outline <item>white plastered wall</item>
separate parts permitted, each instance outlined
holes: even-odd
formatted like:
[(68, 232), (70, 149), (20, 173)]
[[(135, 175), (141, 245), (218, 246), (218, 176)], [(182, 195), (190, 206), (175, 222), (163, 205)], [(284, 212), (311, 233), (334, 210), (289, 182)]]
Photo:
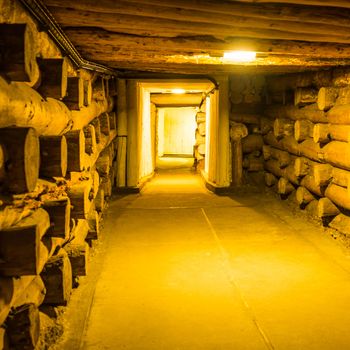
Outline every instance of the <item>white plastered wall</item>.
[[(171, 87), (172, 82), (144, 82), (128, 81), (127, 88), (128, 102), (127, 106), (128, 116), (128, 140), (127, 144), (128, 148), (127, 157), (127, 187), (138, 187), (142, 179), (151, 175), (154, 170), (154, 161), (152, 161), (152, 151), (149, 94), (156, 86), (158, 90), (164, 84)], [(208, 141), (208, 163), (205, 168), (204, 175), (208, 182), (217, 187), (228, 187), (230, 184), (230, 176), (229, 171), (230, 167), (229, 146), (229, 110), (228, 81), (228, 77), (221, 77), (217, 79), (220, 86), (220, 91), (216, 90), (210, 97), (210, 115)], [(185, 84), (192, 84), (189, 80)], [(144, 93), (148, 96), (144, 98)]]

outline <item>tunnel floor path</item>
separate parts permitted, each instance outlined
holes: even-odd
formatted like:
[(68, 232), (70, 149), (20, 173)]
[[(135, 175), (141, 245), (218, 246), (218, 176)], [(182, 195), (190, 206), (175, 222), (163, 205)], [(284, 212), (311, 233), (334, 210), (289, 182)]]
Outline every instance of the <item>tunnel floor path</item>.
[(105, 250), (91, 295), (88, 317), (84, 327), (84, 333), (79, 339), (80, 349), (215, 350), (271, 349), (294, 350), (350, 349), (350, 261), (348, 252), (318, 226), (292, 214), (287, 206), (269, 194), (249, 191), (226, 196), (217, 196), (206, 190), (200, 177), (187, 168), (179, 167), (170, 171), (164, 166), (139, 194), (129, 195), (112, 201), (105, 225)]

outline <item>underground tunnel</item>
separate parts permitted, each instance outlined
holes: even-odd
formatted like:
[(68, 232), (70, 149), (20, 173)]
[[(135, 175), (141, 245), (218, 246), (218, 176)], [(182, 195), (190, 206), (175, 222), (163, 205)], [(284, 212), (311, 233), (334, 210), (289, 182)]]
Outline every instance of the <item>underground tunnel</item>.
[(150, 350), (350, 350), (350, 83), (350, 4), (348, 0), (99, 0), (0, 0), (0, 350), (97, 350), (101, 349)]

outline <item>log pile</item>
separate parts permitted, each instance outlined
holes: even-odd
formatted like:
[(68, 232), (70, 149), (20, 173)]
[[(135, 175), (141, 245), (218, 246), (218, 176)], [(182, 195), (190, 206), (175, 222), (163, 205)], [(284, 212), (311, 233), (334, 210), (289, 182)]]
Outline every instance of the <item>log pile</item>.
[(264, 79), (260, 77), (237, 77), (233, 76), (230, 82), (230, 99), (231, 103), (230, 124), (230, 132), (232, 167), (232, 186), (240, 186), (255, 174), (263, 173), (263, 160), (262, 153), (263, 139), (262, 134), (270, 130), (271, 125), (261, 123), (262, 117), (259, 111), (262, 102)]
[[(7, 47), (9, 61), (2, 62), (0, 81), (0, 293), (0, 350), (8, 343), (10, 349), (35, 349), (40, 331), (40, 309), (46, 305), (68, 305), (74, 280), (88, 273), (89, 251), (92, 241), (99, 238), (101, 221), (114, 185), (116, 175), (113, 169), (116, 153), (115, 143), (117, 119), (112, 98), (116, 93), (114, 79), (82, 70), (75, 70), (71, 62), (62, 56), (52, 42), (46, 43), (47, 38), (29, 20), (28, 24), (5, 23), (1, 25), (2, 34), (17, 41)], [(29, 50), (31, 39), (40, 36), (43, 48), (37, 63), (33, 58), (37, 55)], [(40, 73), (41, 79), (36, 78)]]
[(206, 112), (205, 105), (201, 106), (201, 110), (197, 112), (196, 117), (196, 121), (197, 125), (196, 132), (195, 136), (196, 140), (194, 147), (194, 154), (196, 169), (203, 170), (204, 168), (205, 161), (206, 145)]
[[(305, 209), (310, 215), (321, 220), (325, 224), (340, 231), (346, 235), (350, 235), (350, 181), (350, 146), (349, 141), (350, 123), (349, 84), (336, 73), (333, 80), (328, 77), (317, 81), (309, 78), (310, 86), (306, 84), (305, 80), (292, 78), (288, 81), (296, 83), (294, 87), (295, 96), (294, 103), (284, 104), (269, 104), (265, 109), (265, 117), (261, 119), (261, 123), (272, 123), (274, 128), (264, 135), (263, 154), (264, 152), (265, 184), (274, 189), (285, 199), (295, 192), (295, 198), (301, 209)], [(275, 93), (278, 85), (283, 89), (283, 78), (276, 78), (271, 85)], [(322, 86), (322, 81), (326, 82), (326, 86)]]

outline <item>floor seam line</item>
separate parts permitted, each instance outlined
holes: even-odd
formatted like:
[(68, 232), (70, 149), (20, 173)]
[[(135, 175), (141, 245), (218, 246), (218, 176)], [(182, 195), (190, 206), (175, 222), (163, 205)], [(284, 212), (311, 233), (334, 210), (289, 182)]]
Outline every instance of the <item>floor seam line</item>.
[[(264, 343), (269, 350), (273, 350), (275, 349), (272, 343), (267, 335), (263, 329), (260, 325), (254, 313), (234, 279), (231, 272), (228, 276), (230, 284), (232, 285), (238, 294), (245, 309), (258, 331), (258, 332), (262, 338)], [(201, 208), (202, 215), (203, 215), (207, 223), (217, 245), (218, 245), (220, 252), (224, 259), (225, 264), (227, 264), (229, 268), (229, 271), (231, 271), (230, 262), (229, 264), (228, 254), (224, 247), (223, 247), (214, 227), (213, 226), (204, 209), (205, 208)]]

